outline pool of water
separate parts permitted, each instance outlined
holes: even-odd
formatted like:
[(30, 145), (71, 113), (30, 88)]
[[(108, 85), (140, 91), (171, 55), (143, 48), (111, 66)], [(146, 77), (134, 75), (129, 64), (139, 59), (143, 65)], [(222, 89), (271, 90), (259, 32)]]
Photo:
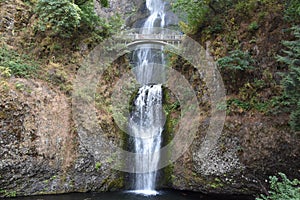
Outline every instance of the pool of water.
[(179, 191), (158, 191), (158, 195), (146, 195), (138, 194), (131, 192), (117, 192), (95, 193), (77, 193), (58, 195), (36, 196), (17, 198), (12, 199), (14, 200), (253, 200), (256, 198), (249, 196), (244, 196), (222, 195), (207, 195), (196, 193), (187, 192)]

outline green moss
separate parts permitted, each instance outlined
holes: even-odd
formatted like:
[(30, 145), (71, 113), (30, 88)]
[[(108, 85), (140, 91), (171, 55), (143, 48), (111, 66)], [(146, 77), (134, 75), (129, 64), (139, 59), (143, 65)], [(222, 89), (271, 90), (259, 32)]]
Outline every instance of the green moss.
[(113, 190), (120, 189), (124, 187), (124, 180), (123, 176), (120, 176), (120, 178), (115, 179), (110, 182), (108, 186), (109, 190)]
[(99, 162), (96, 162), (95, 167), (95, 168), (98, 172), (101, 167), (103, 165)]
[[(166, 120), (163, 133), (163, 141), (162, 146), (166, 146), (167, 145), (173, 140), (174, 136), (175, 128), (178, 122), (178, 118), (176, 117), (172, 117), (173, 115), (176, 116), (180, 110), (180, 105), (178, 100), (174, 97), (169, 89), (165, 88), (163, 88), (163, 95), (164, 93), (163, 100), (163, 106), (166, 118)], [(162, 170), (162, 178), (159, 184), (159, 185), (168, 186), (172, 185), (175, 178), (176, 178), (173, 174), (174, 170), (174, 166), (170, 161), (170, 164)], [(171, 156), (171, 152), (169, 152), (169, 157)]]
[(129, 101), (130, 105), (129, 106), (129, 112), (130, 114), (133, 110), (134, 105), (133, 107), (134, 103), (134, 102), (138, 94), (139, 90), (140, 89), (136, 89), (131, 95)]
[(48, 184), (49, 182), (48, 178), (47, 180), (44, 180), (43, 182), (44, 184)]
[(0, 189), (0, 198), (1, 196), (6, 197), (16, 197), (17, 196), (17, 192), (13, 190), (9, 191)]
[(214, 189), (220, 188), (225, 186), (224, 185), (220, 179), (219, 178), (215, 178), (212, 183), (211, 181), (209, 184), (209, 186)]

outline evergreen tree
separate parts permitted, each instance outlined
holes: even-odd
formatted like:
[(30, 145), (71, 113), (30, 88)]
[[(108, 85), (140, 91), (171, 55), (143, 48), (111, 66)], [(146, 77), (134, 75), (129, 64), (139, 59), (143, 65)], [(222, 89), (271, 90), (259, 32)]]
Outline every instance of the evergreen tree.
[(295, 41), (284, 41), (283, 43), (288, 50), (284, 50), (285, 56), (278, 56), (278, 61), (285, 63), (288, 67), (288, 73), (283, 74), (283, 78), (282, 83), (284, 90), (284, 95), (286, 99), (286, 103), (289, 107), (290, 112), (291, 110), (290, 121), (291, 127), (295, 130), (300, 131), (300, 26), (294, 26), (292, 29), (294, 33), (295, 37)]

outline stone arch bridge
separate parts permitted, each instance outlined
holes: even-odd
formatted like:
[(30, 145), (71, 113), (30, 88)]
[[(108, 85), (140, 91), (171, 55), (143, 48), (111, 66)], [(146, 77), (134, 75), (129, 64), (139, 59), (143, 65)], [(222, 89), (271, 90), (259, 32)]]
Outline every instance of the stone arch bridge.
[(136, 34), (132, 33), (134, 34), (128, 34), (123, 36), (124, 42), (126, 46), (131, 47), (141, 44), (153, 44), (168, 45), (179, 46), (181, 43), (183, 39), (184, 35), (178, 35), (158, 34)]

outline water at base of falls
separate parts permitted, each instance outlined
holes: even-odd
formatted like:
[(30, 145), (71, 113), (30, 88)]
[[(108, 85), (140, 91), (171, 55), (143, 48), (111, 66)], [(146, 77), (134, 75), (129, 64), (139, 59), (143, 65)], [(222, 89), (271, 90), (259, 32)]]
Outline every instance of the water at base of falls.
[(131, 190), (126, 192), (130, 193), (139, 194), (145, 196), (152, 196), (161, 194), (158, 192), (160, 191), (152, 190)]
[[(159, 193), (155, 189), (156, 185), (157, 169), (159, 163), (160, 157), (159, 151), (161, 146), (162, 134), (164, 123), (162, 105), (162, 85), (158, 82), (153, 83), (157, 75), (162, 73), (150, 66), (154, 63), (161, 64), (165, 63), (164, 56), (162, 52), (153, 51), (150, 44), (149, 44), (139, 46), (135, 51), (136, 57), (136, 78), (141, 85), (142, 85), (134, 103), (134, 108), (129, 121), (129, 130), (134, 139), (134, 153), (136, 153), (134, 168), (135, 174), (133, 182), (134, 182), (134, 190), (130, 191), (138, 194), (149, 195), (155, 195)], [(159, 27), (163, 28), (165, 24), (164, 2), (161, 0), (146, 0), (146, 4), (147, 8), (150, 12), (150, 16), (146, 20), (142, 28), (142, 34), (153, 34), (153, 27)]]
[(234, 195), (206, 195), (199, 193), (195, 193), (183, 191), (169, 190), (159, 191), (156, 196), (152, 196), (156, 194), (146, 195), (142, 193), (135, 193), (131, 191), (123, 192), (117, 192), (95, 193), (84, 193), (80, 194), (78, 193), (58, 195), (35, 196), (14, 198), (14, 200), (42, 200), (40, 199), (47, 200), (86, 200), (88, 199), (93, 200), (121, 200), (119, 199), (126, 200), (201, 200), (253, 200), (256, 198), (252, 196)]

